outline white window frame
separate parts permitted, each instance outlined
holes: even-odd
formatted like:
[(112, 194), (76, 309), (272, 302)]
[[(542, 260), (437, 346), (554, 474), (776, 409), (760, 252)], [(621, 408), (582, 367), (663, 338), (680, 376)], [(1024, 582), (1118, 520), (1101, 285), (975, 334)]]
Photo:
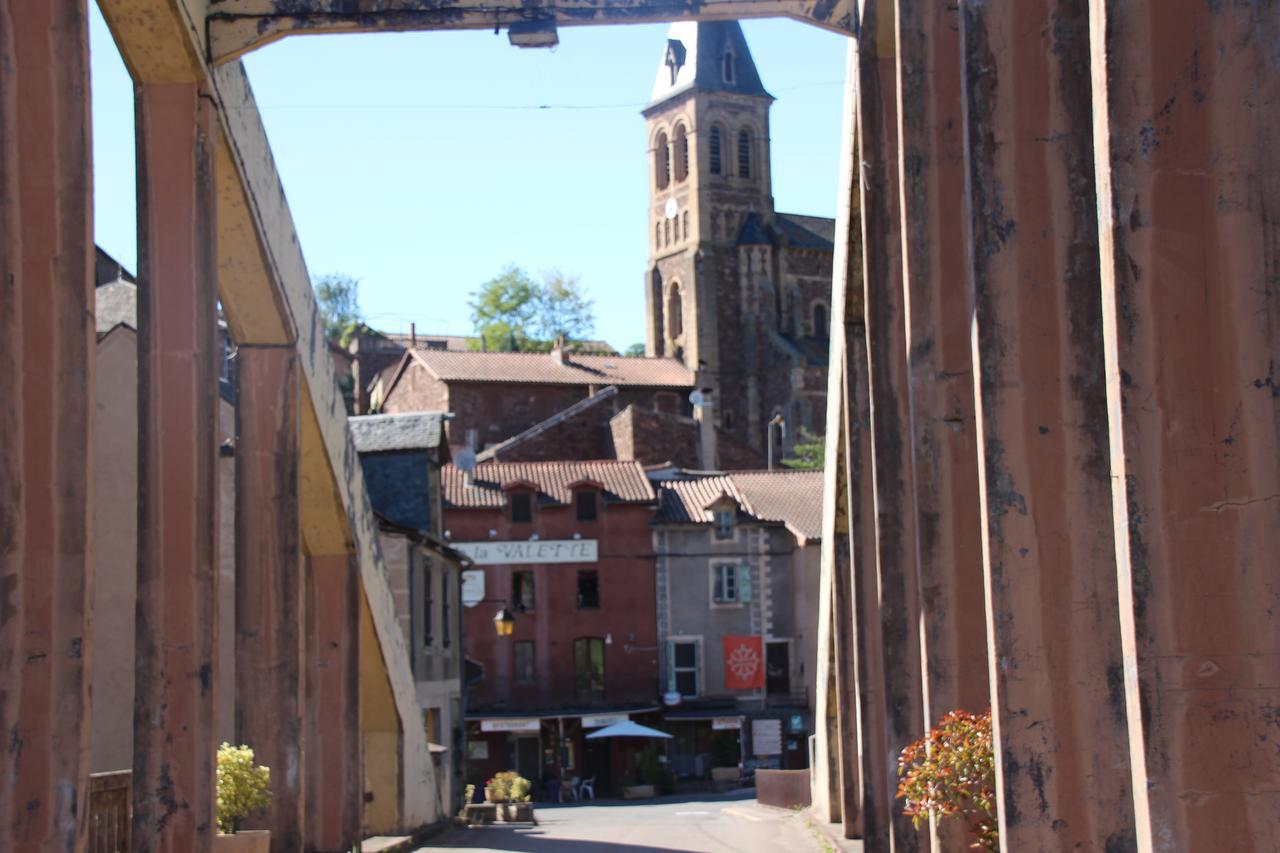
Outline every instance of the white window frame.
[[(711, 564), (710, 581), (710, 597), (713, 607), (742, 607), (739, 585), (740, 576), (738, 563), (714, 562)], [(723, 585), (719, 583), (722, 569), (725, 577), (729, 580), (732, 587), (732, 597), (716, 597), (717, 585), (724, 589)]]
[(696, 698), (703, 695), (703, 637), (699, 635), (679, 635), (668, 638), (667, 680), (670, 690), (674, 691), (678, 689), (677, 673), (691, 671), (688, 667), (677, 668), (675, 664), (675, 645), (680, 644), (693, 644), (695, 648), (694, 672), (696, 693), (690, 694), (681, 693), (682, 698)]

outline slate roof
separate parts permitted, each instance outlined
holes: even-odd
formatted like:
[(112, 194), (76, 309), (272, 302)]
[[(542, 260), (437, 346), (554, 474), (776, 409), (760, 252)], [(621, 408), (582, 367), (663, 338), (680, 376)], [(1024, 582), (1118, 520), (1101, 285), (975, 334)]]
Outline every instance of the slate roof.
[(691, 388), (695, 385), (694, 375), (678, 360), (665, 358), (633, 358), (571, 354), (566, 355), (564, 364), (559, 363), (550, 353), (520, 353), (464, 352), (425, 349), (420, 346), (410, 351), (414, 359), (440, 380), (463, 382), (490, 382), (567, 385), (614, 385)]
[(348, 418), (348, 424), (357, 452), (364, 453), (438, 448), (443, 438), (443, 422), (446, 416), (439, 412), (420, 412), (416, 413), (353, 416)]
[(775, 218), (775, 225), (785, 246), (796, 248), (806, 248), (833, 251), (835, 236), (835, 220), (830, 218), (784, 213), (776, 213)]
[(100, 337), (120, 325), (124, 325), (136, 331), (138, 327), (137, 320), (137, 288), (135, 284), (122, 278), (112, 282), (98, 286), (95, 291), (95, 320), (96, 332)]
[[(739, 23), (735, 21), (685, 21), (671, 24), (667, 42), (650, 97), (650, 108), (692, 89), (727, 92), (773, 98), (764, 88)], [(733, 80), (726, 82), (720, 64), (728, 46), (735, 56)], [(672, 63), (676, 69), (674, 82), (672, 78)]]
[(823, 484), (821, 471), (776, 470), (772, 471), (746, 471), (697, 477), (691, 479), (659, 481), (656, 485), (659, 498), (658, 524), (706, 524), (712, 521), (706, 507), (725, 495), (736, 501), (744, 512), (760, 521), (783, 523), (798, 537), (817, 539), (821, 538)]
[(537, 484), (539, 503), (568, 505), (572, 499), (571, 484), (584, 480), (599, 482), (603, 487), (605, 500), (618, 503), (652, 503), (657, 499), (653, 489), (640, 463), (630, 461), (599, 460), (572, 462), (486, 462), (476, 465), (471, 486), (466, 485), (463, 472), (451, 464), (442, 469), (445, 507), (455, 509), (475, 509), (500, 508), (506, 506), (506, 496), (502, 489), (503, 484), (525, 481)]

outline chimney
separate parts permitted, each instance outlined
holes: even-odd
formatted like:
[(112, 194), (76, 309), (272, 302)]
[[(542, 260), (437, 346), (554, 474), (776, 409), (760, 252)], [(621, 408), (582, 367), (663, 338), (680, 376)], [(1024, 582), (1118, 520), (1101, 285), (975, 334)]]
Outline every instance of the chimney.
[(550, 352), (552, 358), (557, 364), (564, 365), (568, 362), (565, 350), (565, 340), (563, 336), (557, 336), (552, 343), (552, 348)]
[(416, 324), (411, 321), (410, 328), (410, 342), (412, 346), (416, 347)]

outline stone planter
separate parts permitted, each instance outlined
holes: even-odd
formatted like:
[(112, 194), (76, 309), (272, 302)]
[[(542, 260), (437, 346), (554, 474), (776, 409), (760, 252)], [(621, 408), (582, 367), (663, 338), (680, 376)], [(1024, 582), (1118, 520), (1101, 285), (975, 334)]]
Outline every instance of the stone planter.
[(482, 804), (468, 804), (464, 807), (463, 820), (467, 825), (485, 825), (494, 823), (497, 818), (497, 804), (490, 803)]
[(270, 853), (270, 830), (242, 830), (233, 834), (216, 834), (213, 840), (212, 849), (215, 853)]
[(627, 800), (652, 798), (656, 796), (655, 785), (632, 785), (623, 788), (623, 798)]
[(497, 805), (497, 813), (499, 822), (518, 822), (531, 823), (535, 822), (534, 815), (534, 806), (532, 802), (520, 802), (518, 803), (502, 803)]
[(717, 782), (730, 781), (734, 781), (738, 780), (740, 776), (740, 769), (736, 767), (713, 767), (711, 770), (712, 779)]

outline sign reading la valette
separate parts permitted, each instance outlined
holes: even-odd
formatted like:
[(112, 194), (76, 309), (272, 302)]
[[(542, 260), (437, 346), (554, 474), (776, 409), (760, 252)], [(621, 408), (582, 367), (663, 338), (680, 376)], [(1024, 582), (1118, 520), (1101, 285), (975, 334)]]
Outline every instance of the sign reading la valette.
[(466, 555), (477, 565), (507, 565), (573, 563), (593, 563), (598, 561), (597, 540), (591, 539), (576, 540), (490, 541), (451, 543), (452, 547)]

